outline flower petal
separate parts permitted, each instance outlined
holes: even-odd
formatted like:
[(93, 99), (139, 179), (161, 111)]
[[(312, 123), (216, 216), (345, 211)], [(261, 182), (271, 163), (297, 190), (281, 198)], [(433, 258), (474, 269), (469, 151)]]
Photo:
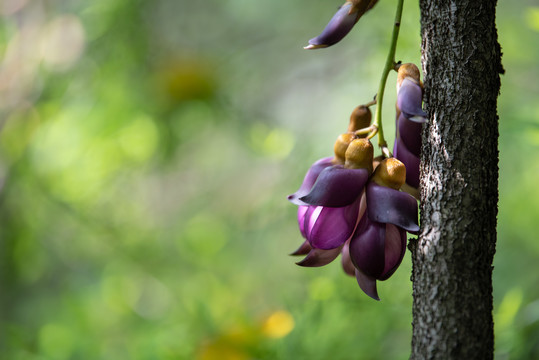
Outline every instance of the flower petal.
[(299, 248), (290, 254), (292, 256), (303, 255), (307, 255), (312, 249), (312, 248), (307, 240), (305, 240)]
[(426, 122), (427, 115), (422, 109), (422, 91), (420, 86), (411, 80), (405, 77), (398, 91), (397, 98), (397, 106), (400, 111), (409, 119), (413, 121), (421, 123)]
[(383, 273), (379, 278), (379, 280), (386, 280), (394, 273), (402, 261), (406, 250), (406, 232), (402, 229), (392, 224), (386, 224), (385, 241), (385, 261)]
[(420, 123), (414, 122), (408, 119), (401, 113), (397, 121), (398, 135), (398, 139), (403, 142), (407, 149), (416, 156), (419, 157), (421, 149), (421, 136), (422, 124)]
[(334, 165), (326, 168), (320, 173), (309, 194), (303, 196), (298, 199), (310, 205), (330, 207), (341, 207), (349, 205), (357, 199), (362, 192), (365, 185), (369, 177), (369, 173), (367, 169), (349, 169), (339, 165)]
[(313, 248), (326, 249), (331, 249), (342, 246), (353, 233), (356, 226), (360, 207), (361, 197), (358, 197), (355, 202), (348, 206), (339, 208), (319, 207), (315, 207), (312, 211), (308, 211), (305, 220), (305, 226), (307, 238)]
[(302, 184), (298, 190), (295, 193), (288, 196), (288, 200), (293, 203), (297, 205), (308, 205), (298, 201), (298, 198), (307, 195), (310, 191), (319, 175), (325, 168), (332, 165), (333, 157), (327, 157), (321, 159), (317, 161), (310, 167), (305, 176)]
[(418, 218), (418, 209), (416, 199), (407, 193), (379, 185), (374, 182), (370, 182), (367, 187), (366, 193), (367, 197), (367, 208), (368, 218), (374, 222), (393, 224), (411, 233), (416, 233), (419, 231)]
[(348, 34), (358, 20), (360, 15), (358, 11), (351, 12), (352, 4), (348, 2), (341, 6), (326, 26), (320, 35), (310, 40), (309, 41), (309, 45), (304, 48), (307, 49), (314, 49), (328, 47), (338, 42)]
[(382, 274), (384, 269), (385, 257), (384, 253), (385, 249), (385, 224), (370, 221), (367, 217), (363, 217), (350, 243), (349, 249), (351, 258), (356, 268), (361, 270), (364, 274), (374, 278), (378, 278)]
[(340, 247), (334, 249), (328, 250), (316, 249), (312, 249), (304, 259), (296, 263), (297, 265), (307, 267), (318, 267), (326, 265), (330, 263), (338, 256), (341, 251)]
[(345, 273), (351, 276), (355, 276), (355, 268), (350, 257), (349, 248), (349, 246), (350, 240), (347, 240), (347, 241), (343, 247), (341, 253), (341, 262), (343, 270)]
[(412, 187), (419, 188), (419, 171), (420, 161), (419, 157), (410, 152), (403, 143), (400, 139), (396, 139), (394, 146), (394, 157), (398, 159), (403, 162), (406, 167), (406, 183)]
[(309, 206), (299, 206), (297, 212), (297, 218), (300, 231), (303, 237), (306, 238), (305, 223), (305, 217), (308, 210)]
[(355, 272), (355, 273), (358, 284), (360, 287), (364, 292), (366, 294), (370, 297), (378, 301), (380, 301), (380, 299), (377, 292), (376, 281), (374, 278), (366, 275), (360, 270), (359, 271), (356, 267)]

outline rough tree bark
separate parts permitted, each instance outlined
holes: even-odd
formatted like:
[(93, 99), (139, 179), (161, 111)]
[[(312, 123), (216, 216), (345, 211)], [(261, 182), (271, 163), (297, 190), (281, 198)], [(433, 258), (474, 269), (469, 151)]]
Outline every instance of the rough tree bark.
[(494, 344), (492, 309), (492, 264), (495, 251), (498, 190), (498, 131), (497, 98), (500, 86), (499, 74), (503, 72), (495, 22), (496, 0), (421, 0), (422, 63), (425, 76), (425, 102), (429, 120), (423, 131), (421, 198), (421, 232), (418, 240), (411, 242), (413, 269), (413, 320), (412, 359), (492, 359)]

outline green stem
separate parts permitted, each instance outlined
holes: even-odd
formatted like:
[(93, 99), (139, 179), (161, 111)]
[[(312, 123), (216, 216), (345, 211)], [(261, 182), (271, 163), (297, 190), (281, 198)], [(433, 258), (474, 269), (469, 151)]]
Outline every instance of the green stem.
[(383, 100), (386, 82), (390, 71), (395, 69), (395, 56), (397, 41), (399, 33), (403, 6), (403, 0), (398, 0), (396, 13), (390, 48), (380, 82), (376, 99), (377, 101), (375, 113), (375, 123), (378, 128), (378, 143), (380, 148), (385, 152), (383, 148), (387, 148), (387, 144), (384, 137), (382, 122), (382, 110)]

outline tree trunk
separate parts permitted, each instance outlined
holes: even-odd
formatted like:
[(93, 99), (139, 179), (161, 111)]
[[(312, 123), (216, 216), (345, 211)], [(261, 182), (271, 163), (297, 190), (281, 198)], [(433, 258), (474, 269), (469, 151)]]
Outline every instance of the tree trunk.
[(497, 98), (500, 86), (499, 74), (503, 72), (495, 22), (496, 0), (421, 0), (422, 63), (425, 76), (425, 104), (429, 119), (423, 130), (423, 140), (421, 170), (421, 230), (419, 239), (410, 243), (413, 266), (413, 320), (412, 359), (492, 359), (494, 344), (492, 309), (492, 264), (495, 251), (498, 190), (498, 131)]

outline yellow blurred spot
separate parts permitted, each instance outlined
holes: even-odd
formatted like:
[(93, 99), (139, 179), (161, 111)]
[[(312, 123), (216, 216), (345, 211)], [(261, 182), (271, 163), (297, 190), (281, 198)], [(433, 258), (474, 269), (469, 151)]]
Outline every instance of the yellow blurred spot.
[(262, 331), (265, 336), (272, 338), (281, 338), (289, 334), (293, 329), (295, 325), (294, 319), (290, 313), (286, 311), (276, 311), (267, 318), (264, 323), (262, 327)]
[(200, 353), (197, 357), (198, 360), (245, 360), (250, 358), (244, 351), (224, 342), (214, 342), (204, 347)]
[(525, 17), (527, 25), (533, 30), (538, 31), (539, 31), (539, 7), (528, 7), (525, 12)]
[(178, 59), (162, 66), (156, 76), (156, 80), (158, 85), (171, 99), (179, 102), (182, 101), (197, 99), (208, 99), (214, 96), (217, 86), (217, 80), (213, 73), (213, 65), (203, 58), (194, 57), (190, 59)]

